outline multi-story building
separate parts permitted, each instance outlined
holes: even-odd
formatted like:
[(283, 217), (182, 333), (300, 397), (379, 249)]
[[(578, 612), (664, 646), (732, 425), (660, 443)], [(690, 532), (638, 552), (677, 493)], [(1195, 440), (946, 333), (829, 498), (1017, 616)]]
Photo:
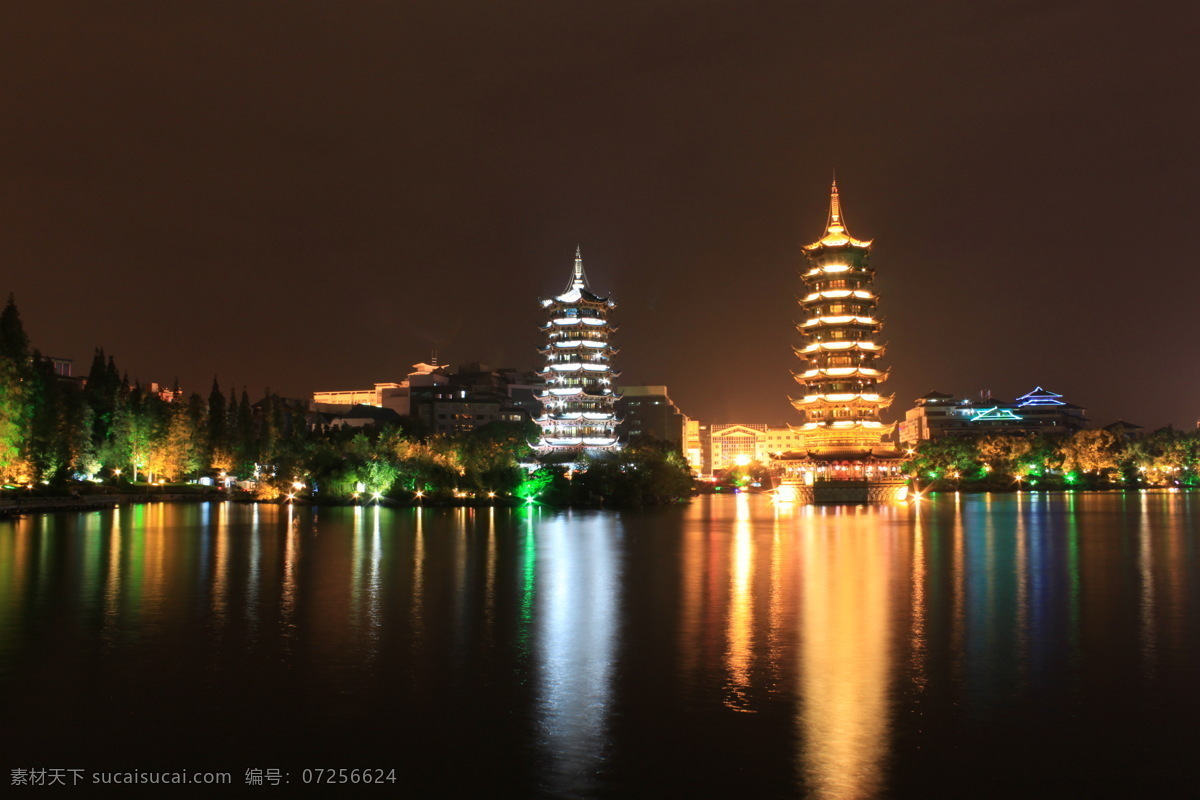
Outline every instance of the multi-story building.
[[(784, 470), (784, 481), (805, 499), (852, 502), (891, 499), (903, 485), (899, 475), (900, 454), (884, 440), (895, 427), (882, 421), (879, 413), (891, 403), (891, 396), (880, 394), (879, 385), (888, 376), (877, 363), (885, 348), (878, 338), (881, 331), (873, 282), (875, 272), (869, 261), (871, 241), (852, 238), (843, 217), (837, 185), (833, 182), (825, 234), (817, 241), (804, 247), (804, 294), (800, 301), (803, 320), (798, 327), (803, 344), (795, 350), (805, 366), (794, 376), (802, 388), (801, 397), (791, 400), (803, 420), (795, 429), (801, 435), (798, 448), (777, 461)], [(810, 487), (821, 482), (827, 486), (801, 492), (793, 487)]]
[(562, 294), (540, 301), (549, 318), (544, 328), (546, 340), (540, 352), (547, 360), (541, 375), (546, 387), (538, 394), (545, 409), (537, 421), (543, 430), (539, 448), (546, 450), (608, 449), (618, 447), (614, 384), (618, 373), (612, 369), (612, 356), (617, 352), (610, 343), (615, 327), (609, 322), (609, 315), (616, 302), (591, 292), (583, 267), (581, 255), (577, 248), (574, 265), (568, 285)]
[(412, 414), (411, 397), (413, 389), (420, 387), (425, 388), (449, 384), (448, 365), (422, 363), (413, 364), (413, 371), (401, 382), (390, 382), (376, 383), (372, 389), (347, 390), (314, 392), (312, 402), (315, 411), (344, 411), (355, 405), (364, 405), (390, 409), (401, 415)]
[(512, 404), (507, 396), (497, 391), (477, 391), (454, 385), (441, 385), (414, 390), (412, 394), (412, 416), (425, 422), (431, 431), (438, 433), (467, 433), (495, 422), (518, 422), (530, 419), (525, 410)]
[(686, 460), (693, 471), (699, 474), (704, 472), (704, 466), (702, 428), (698, 420), (692, 419), (685, 416), (684, 421), (684, 441), (683, 452)]
[(773, 426), (762, 423), (719, 423), (709, 425), (702, 431), (704, 443), (703, 454), (703, 473), (714, 474), (733, 467), (755, 463), (768, 464), (773, 458), (797, 448), (802, 441), (802, 434), (789, 426)]
[(640, 436), (648, 436), (671, 444), (682, 453), (684, 449), (686, 417), (669, 397), (666, 386), (621, 386), (621, 395), (615, 406), (619, 420), (618, 433), (620, 440), (626, 442)]
[(349, 421), (338, 424), (370, 424), (374, 421), (395, 418), (364, 412), (359, 407), (382, 409), (423, 420), (434, 433), (465, 433), (496, 421), (514, 421), (531, 420), (541, 413), (541, 405), (534, 394), (541, 383), (536, 374), (507, 368), (495, 369), (479, 362), (460, 365), (455, 373), (446, 365), (419, 363), (402, 383), (377, 383), (373, 389), (313, 393), (313, 409), (331, 418)]
[(934, 391), (917, 399), (914, 407), (906, 412), (906, 417), (900, 426), (899, 436), (902, 446), (911, 447), (923, 441), (954, 435), (974, 436), (990, 433), (1067, 433), (1091, 426), (1085, 409), (1065, 401), (1062, 396), (1039, 387), (1011, 402), (985, 396), (977, 402)]

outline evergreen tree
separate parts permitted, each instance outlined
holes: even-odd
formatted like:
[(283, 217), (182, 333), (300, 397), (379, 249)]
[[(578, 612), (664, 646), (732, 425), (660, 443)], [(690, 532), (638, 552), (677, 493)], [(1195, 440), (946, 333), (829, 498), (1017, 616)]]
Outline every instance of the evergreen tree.
[(24, 330), (16, 304), (14, 296), (10, 293), (6, 306), (0, 314), (0, 357), (9, 359), (23, 365), (27, 364), (30, 354), (30, 346), (28, 337)]
[(60, 477), (70, 461), (70, 455), (67, 448), (66, 421), (63, 393), (52, 363), (35, 351), (32, 360), (32, 372), (29, 387), (30, 418), (29, 427), (29, 456), (38, 479), (52, 481)]
[(14, 298), (10, 295), (7, 305), (0, 314), (0, 480), (7, 483), (32, 480), (32, 465), (28, 458), (28, 452), (32, 414), (32, 403), (29, 343), (21, 322)]
[(112, 425), (112, 419), (116, 403), (116, 392), (107, 367), (103, 348), (96, 348), (86, 382), (84, 395), (93, 415), (93, 432), (94, 442), (98, 445), (104, 443), (109, 437)]
[(209, 448), (213, 452), (223, 449), (227, 443), (227, 434), (228, 424), (225, 398), (222, 393), (216, 376), (214, 376), (207, 407), (207, 436)]
[(239, 474), (248, 475), (253, 471), (253, 466), (258, 458), (258, 450), (255, 438), (254, 421), (247, 391), (244, 386), (237, 409), (233, 446), (234, 452), (239, 464)]

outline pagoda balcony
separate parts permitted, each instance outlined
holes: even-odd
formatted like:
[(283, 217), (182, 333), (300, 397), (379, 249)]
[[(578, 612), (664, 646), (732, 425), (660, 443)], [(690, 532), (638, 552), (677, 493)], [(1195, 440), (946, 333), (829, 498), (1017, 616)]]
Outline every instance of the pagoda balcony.
[(821, 289), (812, 292), (804, 297), (801, 302), (806, 303), (811, 303), (823, 299), (847, 299), (870, 300), (876, 300), (879, 298), (869, 291), (858, 289), (837, 288), (835, 289)]
[(822, 378), (845, 378), (854, 376), (861, 377), (878, 378), (885, 373), (873, 368), (858, 366), (837, 367), (810, 369), (796, 377), (801, 380), (810, 380)]
[(849, 392), (851, 393), (838, 393), (814, 394), (806, 395), (793, 403), (809, 404), (819, 402), (828, 403), (863, 403), (872, 404), (890, 402), (891, 398), (874, 393)]
[(797, 328), (802, 329), (817, 326), (843, 326), (858, 325), (875, 327), (881, 323), (873, 317), (856, 315), (821, 315), (808, 318)]
[(869, 340), (856, 340), (850, 339), (845, 340), (817, 341), (809, 343), (802, 348), (794, 348), (797, 355), (805, 356), (821, 351), (832, 352), (858, 350), (880, 355), (886, 347)]
[(585, 441), (580, 437), (546, 437), (543, 441), (548, 445), (554, 447), (577, 447), (582, 445)]

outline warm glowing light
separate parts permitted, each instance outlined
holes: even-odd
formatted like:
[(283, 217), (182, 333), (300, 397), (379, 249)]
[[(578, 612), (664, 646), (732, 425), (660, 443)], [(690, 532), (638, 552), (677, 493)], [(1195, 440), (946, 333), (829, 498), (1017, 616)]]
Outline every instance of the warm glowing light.
[(806, 327), (819, 324), (838, 325), (848, 324), (853, 322), (860, 324), (873, 325), (877, 324), (876, 320), (870, 317), (857, 316), (853, 315), (842, 315), (838, 316), (823, 316), (811, 318), (807, 320), (803, 323), (802, 327)]
[(775, 502), (788, 503), (794, 502), (798, 500), (798, 492), (795, 486), (790, 484), (781, 484), (775, 491), (774, 496)]
[(739, 454), (735, 459), (735, 466), (748, 466), (751, 462), (750, 456), (746, 454)]

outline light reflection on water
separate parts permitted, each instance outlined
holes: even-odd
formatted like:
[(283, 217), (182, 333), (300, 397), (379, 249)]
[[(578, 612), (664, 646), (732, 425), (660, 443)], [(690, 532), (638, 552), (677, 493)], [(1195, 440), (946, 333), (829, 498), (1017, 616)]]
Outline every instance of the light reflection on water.
[[(39, 747), (79, 757), (106, 750), (112, 718), (132, 719), (133, 745), (171, 757), (161, 732), (205, 742), (213, 753), (275, 753), (282, 761), (334, 751), (403, 759), (424, 791), (435, 794), (492, 788), (562, 797), (617, 796), (630, 786), (831, 798), (951, 795), (985, 775), (992, 796), (1123, 786), (1159, 789), (1182, 774), (1187, 738), (1173, 735), (1200, 703), (1194, 675), (1200, 667), (1200, 559), (1194, 537), (1199, 506), (1191, 494), (1130, 493), (1102, 495), (943, 496), (917, 505), (873, 508), (772, 505), (764, 496), (701, 497), (688, 508), (639, 513), (506, 509), (303, 508), (249, 505), (129, 506), (112, 511), (34, 516), (0, 523), (0, 682), (12, 708), (3, 725), (22, 730), (15, 752), (32, 757)], [(1099, 758), (1116, 765), (1101, 777), (1076, 766)], [(232, 697), (257, 710), (250, 720), (226, 709)], [(474, 771), (456, 770), (464, 747), (478, 763)]]
[(613, 675), (617, 652), (620, 568), (617, 553), (621, 536), (620, 522), (598, 514), (570, 513), (546, 518), (537, 529), (538, 571), (535, 597), (539, 746), (544, 749), (547, 766), (542, 780), (546, 789), (557, 796), (590, 796), (596, 789), (596, 777), (606, 756)]
[(894, 613), (891, 584), (898, 555), (894, 531), (879, 526), (876, 515), (861, 514), (857, 508), (821, 508), (818, 513), (828, 524), (793, 528), (800, 567), (801, 600), (800, 639), (800, 704), (797, 722), (801, 732), (798, 758), (807, 784), (820, 799), (870, 797), (880, 789), (890, 712), (888, 700), (893, 654), (891, 621)]

